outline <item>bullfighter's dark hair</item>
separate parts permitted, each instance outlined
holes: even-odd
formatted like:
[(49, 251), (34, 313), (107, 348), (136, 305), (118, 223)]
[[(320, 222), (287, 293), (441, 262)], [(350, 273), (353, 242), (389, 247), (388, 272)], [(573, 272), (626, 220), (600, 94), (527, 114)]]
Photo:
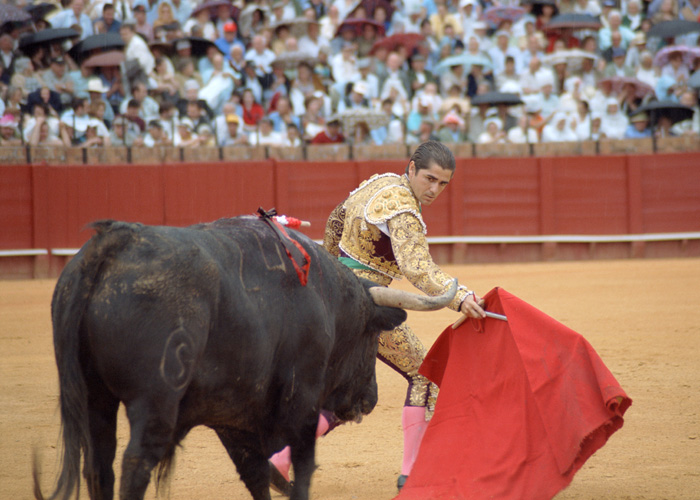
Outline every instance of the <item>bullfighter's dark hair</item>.
[[(428, 169), (433, 162), (442, 168), (454, 172), (456, 167), (454, 155), (445, 145), (440, 142), (431, 140), (420, 144), (411, 157), (409, 163), (413, 161), (415, 165), (415, 171), (417, 172), (421, 169)], [(406, 174), (410, 173), (408, 164), (406, 168)]]

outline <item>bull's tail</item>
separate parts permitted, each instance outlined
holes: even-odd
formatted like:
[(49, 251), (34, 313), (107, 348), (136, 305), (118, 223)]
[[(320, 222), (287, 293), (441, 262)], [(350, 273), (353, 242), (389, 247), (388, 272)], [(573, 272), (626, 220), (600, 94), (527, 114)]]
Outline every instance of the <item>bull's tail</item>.
[[(53, 494), (48, 498), (66, 500), (80, 489), (80, 467), (81, 451), (85, 458), (86, 476), (92, 478), (91, 463), (92, 444), (89, 429), (87, 387), (83, 370), (84, 354), (81, 350), (80, 326), (89, 302), (93, 286), (104, 262), (118, 253), (132, 241), (138, 225), (105, 220), (96, 222), (91, 225), (97, 232), (66, 267), (56, 286), (52, 302), (52, 316), (55, 354), (59, 377), (62, 449), (61, 468)], [(35, 499), (44, 499), (39, 483), (39, 468), (35, 451), (33, 471)]]

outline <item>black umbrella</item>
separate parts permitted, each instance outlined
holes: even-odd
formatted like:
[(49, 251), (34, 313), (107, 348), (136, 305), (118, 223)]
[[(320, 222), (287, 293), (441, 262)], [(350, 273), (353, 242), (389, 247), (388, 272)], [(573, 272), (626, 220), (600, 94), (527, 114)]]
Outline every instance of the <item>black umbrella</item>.
[(598, 18), (588, 14), (576, 13), (567, 13), (554, 16), (551, 19), (544, 27), (547, 30), (552, 30), (565, 28), (578, 29), (591, 29), (596, 30), (601, 27), (601, 23)]
[(548, 5), (554, 7), (554, 14), (556, 15), (559, 11), (556, 0), (522, 0), (520, 5), (532, 5), (531, 14), (535, 16), (541, 15), (543, 6)]
[(693, 118), (694, 110), (690, 107), (686, 106), (674, 101), (653, 101), (639, 107), (632, 116), (642, 113), (646, 113), (649, 115), (652, 126), (656, 125), (661, 116), (670, 118), (673, 123), (675, 123)]
[(214, 47), (220, 52), (222, 51), (211, 41), (204, 38), (191, 36), (177, 39), (172, 42), (173, 46), (177, 47), (177, 42), (185, 40), (189, 42), (191, 46), (191, 52), (192, 56), (197, 57), (205, 57), (209, 47)]
[(64, 40), (80, 36), (80, 33), (71, 28), (49, 28), (20, 37), (18, 49), (25, 54), (31, 53), (33, 49), (40, 45), (60, 42)]
[(104, 34), (98, 34), (89, 36), (72, 47), (68, 53), (75, 62), (79, 63), (84, 59), (93, 54), (90, 53), (124, 48), (125, 44), (120, 35), (115, 33), (106, 33)]
[(58, 9), (56, 5), (49, 3), (40, 3), (24, 7), (24, 10), (29, 13), (33, 21), (36, 22), (45, 19), (46, 15)]
[(502, 104), (507, 105), (507, 106), (523, 104), (523, 102), (518, 94), (513, 93), (495, 92), (486, 92), (488, 93), (474, 95), (471, 100), (471, 105), (488, 104), (492, 106)]
[(651, 27), (647, 34), (647, 38), (653, 37), (668, 38), (672, 38), (694, 32), (700, 32), (700, 22), (683, 20), (673, 20), (669, 21), (663, 21)]
[(15, 22), (19, 23), (31, 20), (31, 15), (27, 12), (11, 4), (6, 3), (2, 3), (0, 6), (0, 25), (10, 22)]

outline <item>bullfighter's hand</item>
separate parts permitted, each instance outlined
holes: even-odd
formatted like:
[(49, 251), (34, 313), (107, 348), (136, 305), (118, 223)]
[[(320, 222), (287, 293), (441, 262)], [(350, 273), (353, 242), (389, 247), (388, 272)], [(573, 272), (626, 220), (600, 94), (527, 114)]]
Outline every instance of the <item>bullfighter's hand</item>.
[(484, 300), (475, 294), (469, 294), (463, 301), (460, 307), (460, 311), (466, 316), (472, 318), (478, 319), (486, 317), (483, 308)]

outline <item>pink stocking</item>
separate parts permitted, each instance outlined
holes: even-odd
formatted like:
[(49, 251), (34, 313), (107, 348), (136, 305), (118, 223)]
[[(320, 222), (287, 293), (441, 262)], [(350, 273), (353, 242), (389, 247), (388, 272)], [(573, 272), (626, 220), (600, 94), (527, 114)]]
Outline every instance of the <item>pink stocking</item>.
[(404, 435), (404, 447), (401, 474), (408, 476), (410, 473), (417, 456), (422, 439), (428, 424), (425, 419), (425, 415), (426, 407), (404, 406), (402, 416), (402, 424)]

